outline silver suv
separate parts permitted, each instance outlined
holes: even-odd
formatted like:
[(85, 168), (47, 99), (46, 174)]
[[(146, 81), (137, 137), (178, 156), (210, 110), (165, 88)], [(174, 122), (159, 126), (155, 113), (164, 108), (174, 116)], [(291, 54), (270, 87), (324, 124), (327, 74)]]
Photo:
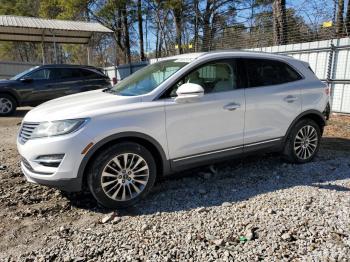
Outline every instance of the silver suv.
[(151, 189), (157, 177), (170, 174), (188, 168), (261, 150), (281, 152), (289, 162), (300, 163), (311, 161), (317, 152), (324, 127), (329, 114), (329, 89), (314, 74), (307, 63), (285, 56), (262, 53), (227, 51), (189, 54), (167, 58), (143, 68), (110, 89), (98, 90), (64, 97), (47, 102), (30, 111), (24, 118), (17, 141), (19, 151), (22, 157), (21, 165), (23, 172), (29, 181), (57, 187), (67, 191), (79, 191), (86, 185), (100, 204), (112, 208), (129, 206), (145, 196)]

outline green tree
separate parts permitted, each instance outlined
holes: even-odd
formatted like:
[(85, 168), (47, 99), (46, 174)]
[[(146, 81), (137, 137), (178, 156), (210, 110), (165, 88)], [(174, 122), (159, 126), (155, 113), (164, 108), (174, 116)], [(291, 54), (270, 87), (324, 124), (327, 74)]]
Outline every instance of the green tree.
[[(33, 43), (15, 42), (0, 42), (0, 59), (4, 60), (15, 61), (32, 62), (36, 62), (40, 61), (38, 54), (39, 53), (39, 49), (37, 45)], [(29, 16), (34, 17), (38, 16), (38, 13), (40, 2), (39, 0), (0, 0), (0, 15), (6, 15)]]

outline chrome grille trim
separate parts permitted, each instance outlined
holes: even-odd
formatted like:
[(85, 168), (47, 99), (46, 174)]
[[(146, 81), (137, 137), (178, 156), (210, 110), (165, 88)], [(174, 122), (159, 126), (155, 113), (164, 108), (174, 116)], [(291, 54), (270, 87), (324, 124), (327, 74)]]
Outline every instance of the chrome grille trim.
[(39, 124), (40, 123), (34, 123), (24, 122), (22, 125), (22, 126), (19, 133), (19, 138), (20, 140), (23, 144), (28, 141), (31, 137), (34, 130)]
[(33, 169), (27, 160), (23, 157), (22, 158), (22, 162), (23, 164), (28, 170), (33, 171)]

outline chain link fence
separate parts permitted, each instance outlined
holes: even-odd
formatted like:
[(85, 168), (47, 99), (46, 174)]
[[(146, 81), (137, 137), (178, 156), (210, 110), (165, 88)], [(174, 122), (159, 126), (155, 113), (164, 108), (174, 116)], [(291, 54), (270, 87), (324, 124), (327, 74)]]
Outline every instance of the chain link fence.
[(236, 23), (226, 26), (221, 24), (217, 25), (213, 24), (210, 28), (202, 29), (197, 35), (185, 36), (182, 37), (181, 46), (176, 41), (167, 39), (167, 37), (160, 34), (156, 44), (155, 50), (149, 53), (149, 58), (156, 58), (169, 56), (184, 53), (234, 49), (249, 49), (292, 44), (296, 44), (341, 38), (350, 37), (350, 22), (343, 21), (339, 25), (334, 17), (328, 16), (314, 23), (307, 23), (301, 17), (287, 13), (286, 21), (280, 23), (278, 18), (273, 18), (271, 13), (261, 14), (254, 20), (254, 24), (248, 25), (245, 23)]
[(284, 15), (279, 17), (273, 17), (271, 12), (263, 12), (254, 18), (251, 22), (231, 24), (230, 26), (223, 26), (219, 23), (215, 24), (210, 28), (206, 28), (207, 32), (201, 31), (197, 37), (183, 38), (185, 43), (180, 46), (175, 43), (168, 43), (158, 49), (151, 56), (157, 58), (165, 57), (182, 53), (186, 53), (219, 50), (244, 50), (268, 52), (293, 56), (298, 59), (308, 62), (315, 73), (321, 80), (329, 84), (331, 88), (331, 103), (333, 112), (350, 113), (350, 24), (349, 15), (340, 19), (336, 13), (337, 7), (335, 1), (333, 9), (326, 11), (322, 9), (313, 14), (313, 22), (306, 22), (306, 18), (301, 16), (294, 10), (288, 9)]

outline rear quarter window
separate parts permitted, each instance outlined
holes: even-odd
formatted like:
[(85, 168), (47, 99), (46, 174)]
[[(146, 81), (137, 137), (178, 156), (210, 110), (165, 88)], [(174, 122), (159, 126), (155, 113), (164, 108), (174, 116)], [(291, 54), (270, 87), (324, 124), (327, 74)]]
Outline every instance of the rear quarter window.
[(302, 79), (302, 76), (291, 67), (287, 64), (283, 62), (275, 60), (261, 59), (244, 59), (247, 73), (248, 81), (248, 87), (254, 87), (265, 86), (282, 84), (296, 81)]
[(96, 73), (94, 70), (86, 69), (81, 69), (81, 73), (83, 77), (96, 78), (106, 78), (108, 77), (103, 74), (96, 71)]

